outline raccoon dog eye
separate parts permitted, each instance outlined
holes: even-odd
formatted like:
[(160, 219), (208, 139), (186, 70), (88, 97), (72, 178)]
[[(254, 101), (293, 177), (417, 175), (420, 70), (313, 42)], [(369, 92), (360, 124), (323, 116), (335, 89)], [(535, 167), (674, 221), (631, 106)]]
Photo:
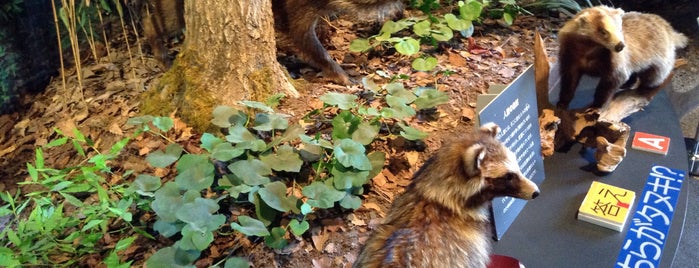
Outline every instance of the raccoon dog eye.
[(610, 34), (609, 33), (606, 29), (602, 28), (599, 28), (598, 31), (602, 36), (606, 37)]
[(516, 174), (512, 173), (508, 173), (505, 175), (505, 179), (508, 181), (510, 181), (516, 178), (517, 177)]

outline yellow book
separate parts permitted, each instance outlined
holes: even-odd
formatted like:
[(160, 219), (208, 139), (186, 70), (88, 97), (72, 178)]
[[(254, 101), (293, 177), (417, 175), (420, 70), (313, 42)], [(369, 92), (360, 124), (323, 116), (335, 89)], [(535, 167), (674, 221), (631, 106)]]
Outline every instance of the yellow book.
[(635, 199), (635, 192), (625, 189), (596, 181), (593, 181), (591, 186), (586, 195), (578, 211), (578, 219), (584, 221), (599, 225), (607, 228), (621, 232), (624, 228), (634, 203)]

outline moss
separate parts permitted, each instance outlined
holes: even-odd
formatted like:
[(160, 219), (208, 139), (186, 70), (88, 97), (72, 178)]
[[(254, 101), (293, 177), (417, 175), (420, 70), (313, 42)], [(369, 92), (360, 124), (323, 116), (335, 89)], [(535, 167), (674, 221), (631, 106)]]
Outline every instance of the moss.
[(199, 131), (205, 131), (211, 125), (209, 121), (214, 104), (213, 98), (198, 91), (199, 86), (202, 82), (199, 80), (201, 69), (195, 64), (191, 64), (197, 62), (192, 53), (187, 53), (183, 51), (178, 57), (173, 65), (161, 78), (158, 84), (154, 90), (149, 90), (143, 94), (140, 109), (142, 114), (165, 116), (170, 114), (175, 110), (178, 116), (191, 127)]
[[(217, 131), (210, 121), (213, 109), (219, 102), (215, 97), (209, 94), (202, 94), (200, 87), (202, 83), (201, 79), (203, 72), (212, 71), (202, 69), (195, 53), (189, 53), (185, 50), (179, 54), (172, 68), (165, 73), (154, 90), (149, 90), (143, 94), (140, 109), (142, 114), (165, 116), (175, 111), (179, 117), (191, 127), (198, 131)], [(249, 99), (263, 102), (268, 98), (278, 92), (273, 79), (274, 73), (271, 68), (265, 67), (251, 73), (248, 77), (251, 83), (251, 90)], [(299, 81), (292, 80), (293, 85), (298, 88), (306, 88), (309, 84), (303, 80)]]

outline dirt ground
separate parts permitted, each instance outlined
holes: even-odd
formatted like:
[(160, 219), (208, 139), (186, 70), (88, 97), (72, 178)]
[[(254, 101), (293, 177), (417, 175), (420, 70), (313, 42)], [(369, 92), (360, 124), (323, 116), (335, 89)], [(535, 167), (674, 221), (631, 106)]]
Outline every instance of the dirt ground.
[[(504, 27), (491, 20), (477, 27), (472, 40), (461, 38), (440, 46), (434, 54), (440, 61), (436, 71), (431, 73), (415, 72), (411, 70), (409, 60), (396, 55), (386, 54), (376, 57), (348, 52), (349, 42), (359, 35), (367, 35), (360, 26), (341, 18), (330, 22), (332, 31), (325, 43), (332, 56), (342, 62), (344, 68), (354, 77), (368, 76), (381, 85), (388, 81), (375, 74), (378, 69), (391, 75), (408, 74), (410, 79), (403, 81), (407, 88), (418, 86), (433, 86), (449, 95), (451, 100), (438, 108), (439, 116), (435, 121), (414, 120), (409, 123), (430, 134), (423, 147), (409, 148), (399, 139), (388, 140), (379, 146), (387, 155), (387, 165), (383, 172), (373, 180), (363, 198), (363, 207), (353, 211), (337, 209), (317, 211), (308, 234), (301, 239), (292, 239), (284, 250), (271, 250), (260, 240), (252, 240), (236, 235), (218, 235), (211, 249), (204, 252), (197, 266), (204, 267), (212, 265), (227, 255), (246, 257), (256, 267), (349, 267), (366, 238), (386, 213), (394, 197), (400, 194), (422, 162), (443, 143), (473, 129), (476, 97), (485, 92), (490, 84), (507, 84), (533, 63), (534, 32), (538, 30), (543, 35), (549, 55), (556, 55), (555, 30), (560, 26), (562, 19), (546, 17), (522, 16), (510, 27)], [(64, 87), (60, 77), (55, 78), (43, 93), (23, 98), (25, 110), (0, 116), (0, 191), (17, 192), (17, 183), (28, 179), (25, 162), (33, 162), (35, 147), (43, 145), (55, 137), (53, 129), (59, 129), (66, 133), (76, 127), (104, 150), (133, 131), (133, 127), (126, 125), (126, 119), (138, 115), (139, 95), (153, 89), (164, 72), (151, 56), (135, 54), (131, 59), (126, 51), (124, 37), (110, 40), (112, 51), (98, 60), (88, 60), (83, 66), (83, 91), (79, 92), (74, 68), (66, 70), (67, 83)], [(330, 84), (310, 83), (297, 99), (284, 99), (279, 110), (292, 116), (292, 122), (304, 115), (323, 93), (330, 91), (357, 93), (363, 89), (359, 84), (347, 87)], [(145, 153), (165, 145), (161, 143), (149, 144), (146, 137), (129, 145), (112, 165), (115, 174), (134, 169), (134, 175), (118, 179), (131, 182), (136, 174), (154, 171), (145, 162)], [(167, 239), (148, 240), (143, 238), (125, 254), (138, 265), (158, 249), (173, 243)], [(68, 148), (48, 151), (46, 165), (60, 167), (75, 163), (76, 155)], [(91, 266), (99, 262), (101, 256), (90, 256), (80, 261), (83, 266)], [(300, 68), (297, 72), (313, 81), (315, 73), (311, 68)], [(200, 133), (190, 133), (190, 142), (197, 144)], [(141, 216), (141, 220), (152, 225), (153, 219)], [(138, 47), (131, 35), (132, 48)]]

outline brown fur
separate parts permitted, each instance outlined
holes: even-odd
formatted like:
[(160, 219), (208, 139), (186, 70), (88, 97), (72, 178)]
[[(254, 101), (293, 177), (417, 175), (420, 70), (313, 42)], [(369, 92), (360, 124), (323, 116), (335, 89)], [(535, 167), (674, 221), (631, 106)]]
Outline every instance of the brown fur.
[(356, 14), (357, 17), (365, 18), (365, 17), (383, 20), (384, 17), (394, 15), (402, 10), (401, 0), (272, 0), (275, 19), (275, 26), (277, 33), (277, 43), (291, 46), (302, 60), (321, 70), (326, 78), (336, 83), (346, 85), (351, 83), (350, 78), (338, 63), (334, 61), (320, 42), (316, 34), (316, 25), (320, 17), (332, 15), (338, 13)]
[(185, 25), (184, 20), (184, 0), (144, 0), (135, 2), (136, 8), (139, 11), (144, 34), (153, 55), (165, 67), (171, 66), (171, 59), (165, 46), (169, 38), (177, 37), (182, 34)]
[(675, 49), (686, 46), (687, 37), (674, 31), (669, 23), (657, 15), (629, 12), (604, 6), (598, 6), (584, 9), (562, 27), (559, 32), (559, 60), (561, 79), (561, 87), (558, 104), (559, 108), (567, 109), (573, 97), (580, 78), (584, 74), (601, 78), (596, 88), (592, 108), (599, 108), (608, 103), (617, 89), (618, 89), (634, 75), (639, 81), (636, 92), (650, 100), (659, 90), (673, 68), (675, 57)]
[(539, 192), (537, 186), (521, 174), (514, 154), (494, 138), (499, 128), (493, 124), (488, 124), (479, 131), (444, 146), (422, 166), (402, 195), (396, 198), (384, 222), (367, 241), (353, 267), (484, 267), (488, 264), (491, 245), (491, 234), (489, 221), (485, 211), (490, 201), (496, 196), (511, 196), (526, 199), (535, 198)]

